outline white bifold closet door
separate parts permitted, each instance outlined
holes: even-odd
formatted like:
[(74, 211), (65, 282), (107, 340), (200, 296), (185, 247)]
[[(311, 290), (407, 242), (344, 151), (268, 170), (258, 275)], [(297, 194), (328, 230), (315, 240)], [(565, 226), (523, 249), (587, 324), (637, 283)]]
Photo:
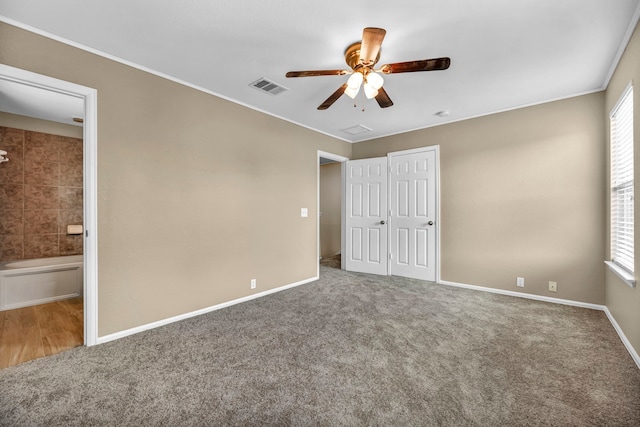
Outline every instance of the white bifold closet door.
[(346, 187), (345, 226), (346, 249), (345, 270), (383, 275), (388, 275), (388, 258), (387, 203), (387, 157), (350, 161), (346, 162)]
[(345, 270), (383, 275), (390, 274), (432, 281), (436, 281), (437, 237), (437, 157), (435, 148), (404, 152), (390, 153), (388, 157), (359, 160), (346, 162), (345, 193), (346, 254)]
[(390, 155), (390, 237), (391, 245), (390, 274), (426, 280), (435, 281), (436, 277), (436, 187), (436, 159), (435, 150), (408, 154)]

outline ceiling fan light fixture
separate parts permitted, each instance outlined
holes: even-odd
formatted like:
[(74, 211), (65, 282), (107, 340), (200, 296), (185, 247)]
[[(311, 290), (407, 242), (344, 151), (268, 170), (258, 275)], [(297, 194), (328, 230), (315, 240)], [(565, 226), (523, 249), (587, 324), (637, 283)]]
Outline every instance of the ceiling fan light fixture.
[(354, 88), (347, 86), (347, 87), (344, 92), (344, 93), (352, 99), (356, 99), (355, 98), (359, 91), (359, 86), (354, 89)]
[(349, 78), (347, 82), (348, 87), (356, 91), (356, 94), (361, 85), (364, 79), (364, 77), (362, 73), (358, 72), (354, 72)]
[(375, 72), (371, 71), (367, 76), (367, 83), (373, 87), (376, 90), (380, 89), (383, 85), (384, 81), (383, 77), (379, 74)]
[(367, 82), (367, 83), (364, 84), (364, 92), (367, 99), (371, 99), (377, 96), (379, 91), (374, 86)]
[(387, 32), (381, 28), (368, 27), (363, 30), (362, 40), (349, 45), (344, 53), (345, 61), (351, 70), (325, 70), (291, 71), (286, 73), (286, 78), (297, 77), (342, 75), (350, 74), (348, 81), (344, 83), (318, 107), (318, 110), (325, 110), (335, 103), (344, 94), (355, 100), (360, 88), (364, 84), (364, 94), (368, 99), (375, 98), (380, 108), (387, 108), (395, 105), (383, 87), (384, 79), (380, 73), (389, 74), (443, 70), (449, 69), (451, 60), (447, 57), (393, 63), (384, 65), (378, 70), (373, 68), (380, 58), (381, 44)]

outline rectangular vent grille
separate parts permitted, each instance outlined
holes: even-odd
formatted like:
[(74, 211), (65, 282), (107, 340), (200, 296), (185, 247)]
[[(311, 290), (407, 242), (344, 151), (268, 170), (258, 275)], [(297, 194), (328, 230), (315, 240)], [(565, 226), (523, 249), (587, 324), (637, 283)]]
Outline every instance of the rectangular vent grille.
[(351, 135), (356, 135), (364, 133), (371, 131), (371, 129), (364, 126), (360, 124), (347, 128), (343, 129), (340, 130)]
[(264, 78), (261, 78), (256, 81), (250, 84), (254, 88), (266, 93), (273, 95), (277, 95), (287, 90), (288, 89), (269, 80)]

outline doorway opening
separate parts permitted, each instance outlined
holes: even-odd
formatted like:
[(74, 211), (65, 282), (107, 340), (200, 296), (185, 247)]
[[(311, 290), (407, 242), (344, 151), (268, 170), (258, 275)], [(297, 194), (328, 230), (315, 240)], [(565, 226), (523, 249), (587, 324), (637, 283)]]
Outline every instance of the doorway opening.
[[(75, 138), (80, 146), (72, 155), (78, 157), (79, 164), (72, 166), (71, 161), (43, 162), (42, 168), (33, 167), (39, 174), (45, 169), (74, 169), (77, 173), (71, 173), (73, 184), (66, 182), (74, 199), (79, 199), (77, 207), (60, 211), (61, 203), (55, 208), (49, 205), (46, 214), (52, 216), (49, 225), (58, 227), (55, 234), (61, 234), (56, 239), (59, 248), (66, 244), (65, 249), (84, 253), (78, 274), (82, 278), (80, 286), (82, 296), (80, 300), (67, 300), (66, 306), (82, 304), (83, 309), (79, 311), (83, 326), (83, 337), (81, 344), (91, 346), (96, 344), (98, 332), (97, 325), (97, 90), (12, 67), (0, 64), (0, 94), (3, 98), (3, 112), (26, 121), (42, 120), (64, 123), (64, 121), (52, 119), (47, 113), (64, 111), (59, 102), (79, 106), (77, 117), (69, 117), (68, 120), (83, 121), (80, 138)], [(45, 193), (55, 187), (52, 182), (40, 183), (34, 181), (30, 186)], [(73, 218), (65, 218), (75, 209), (81, 211), (82, 221), (78, 221), (79, 213)], [(56, 133), (33, 131), (38, 136)], [(15, 285), (4, 281), (0, 285), (7, 287)], [(44, 258), (51, 257), (51, 253), (44, 253)], [(71, 140), (61, 144), (73, 145)], [(26, 189), (27, 182), (15, 185), (23, 185)], [(65, 224), (67, 219), (74, 224)], [(55, 274), (61, 268), (55, 267)], [(25, 166), (25, 156), (21, 166)], [(59, 138), (52, 137), (57, 143)], [(58, 189), (59, 194), (66, 192)], [(6, 155), (11, 160), (11, 154)]]
[(344, 229), (342, 220), (344, 212), (343, 202), (344, 198), (344, 165), (348, 158), (326, 152), (318, 151), (318, 179), (317, 206), (318, 217), (317, 221), (318, 265), (342, 269), (342, 255), (344, 247)]

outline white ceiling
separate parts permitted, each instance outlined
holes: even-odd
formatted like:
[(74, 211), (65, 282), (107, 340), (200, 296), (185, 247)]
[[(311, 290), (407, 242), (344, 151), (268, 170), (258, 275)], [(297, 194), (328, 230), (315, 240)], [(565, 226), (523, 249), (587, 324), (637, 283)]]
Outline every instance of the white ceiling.
[(73, 121), (73, 118), (84, 118), (84, 102), (82, 98), (46, 89), (30, 86), (13, 81), (0, 79), (0, 111), (15, 114), (78, 126), (82, 126), (82, 124)]
[[(369, 0), (307, 2), (298, 0), (193, 0), (189, 1), (153, 0), (96, 0), (1, 0), (0, 19), (190, 85), (253, 108), (343, 140), (356, 142), (591, 92), (604, 89), (637, 22), (640, 11), (640, 0), (397, 0), (393, 1)], [(382, 110), (373, 99), (365, 102), (365, 112), (345, 95), (325, 112), (315, 109), (349, 77), (335, 76), (286, 79), (286, 71), (346, 68), (343, 53), (347, 46), (361, 38), (363, 27), (371, 26), (387, 29), (379, 64), (449, 56), (452, 66), (446, 71), (386, 75), (384, 87), (396, 105)], [(249, 86), (262, 76), (286, 87), (290, 90), (273, 97)], [(341, 131), (360, 124), (372, 131), (352, 135)], [(439, 118), (436, 113), (445, 109), (451, 115)]]

